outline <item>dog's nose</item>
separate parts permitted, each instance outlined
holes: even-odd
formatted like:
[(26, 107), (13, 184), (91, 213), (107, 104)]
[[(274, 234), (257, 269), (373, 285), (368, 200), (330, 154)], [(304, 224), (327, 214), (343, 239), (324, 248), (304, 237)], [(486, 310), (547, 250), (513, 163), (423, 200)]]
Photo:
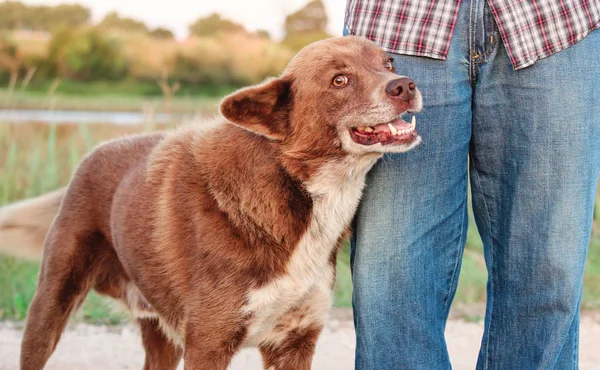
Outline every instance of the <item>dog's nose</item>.
[(401, 99), (407, 102), (414, 98), (416, 90), (416, 85), (410, 78), (406, 77), (401, 77), (403, 78), (393, 80), (388, 83), (386, 87), (386, 91), (390, 96)]

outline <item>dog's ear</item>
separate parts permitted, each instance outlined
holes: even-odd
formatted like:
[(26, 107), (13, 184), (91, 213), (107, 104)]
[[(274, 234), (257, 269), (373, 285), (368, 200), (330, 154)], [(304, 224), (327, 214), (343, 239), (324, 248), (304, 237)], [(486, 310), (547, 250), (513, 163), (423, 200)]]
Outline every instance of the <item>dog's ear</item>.
[(225, 97), (221, 103), (220, 108), (221, 114), (228, 120), (234, 124), (251, 131), (257, 134), (262, 135), (272, 140), (282, 140), (287, 136), (289, 129), (288, 118), (291, 101), (291, 82), (278, 78), (271, 78), (260, 84), (241, 89)]

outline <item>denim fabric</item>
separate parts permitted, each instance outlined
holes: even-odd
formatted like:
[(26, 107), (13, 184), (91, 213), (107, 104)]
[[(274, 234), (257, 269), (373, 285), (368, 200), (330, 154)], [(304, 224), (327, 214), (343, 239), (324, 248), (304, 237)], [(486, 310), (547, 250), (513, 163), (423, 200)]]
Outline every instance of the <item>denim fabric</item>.
[(417, 127), (424, 144), (409, 153), (384, 156), (370, 172), (364, 197), (355, 219), (351, 258), (354, 288), (353, 303), (357, 339), (356, 370), (418, 369), (433, 370), (451, 368), (444, 336), (445, 324), (457, 285), (468, 224), (467, 195), (470, 175), (474, 214), (484, 245), (485, 259), (489, 273), (486, 316), (477, 369), (578, 369), (579, 312), (584, 266), (590, 237), (594, 199), (600, 172), (600, 31), (595, 31), (575, 45), (520, 71), (513, 70), (485, 0), (464, 0), (461, 6), (447, 61), (394, 54), (397, 73), (413, 78), (423, 95), (424, 109), (417, 116)]

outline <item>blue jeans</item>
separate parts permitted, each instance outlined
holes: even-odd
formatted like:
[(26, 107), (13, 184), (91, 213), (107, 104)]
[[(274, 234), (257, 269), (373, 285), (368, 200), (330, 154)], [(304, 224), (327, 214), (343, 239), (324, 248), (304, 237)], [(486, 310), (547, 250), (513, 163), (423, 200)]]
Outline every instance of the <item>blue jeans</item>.
[(423, 95), (424, 110), (417, 115), (417, 127), (424, 144), (409, 153), (384, 156), (369, 174), (366, 191), (354, 223), (354, 235), (352, 239), (353, 305), (357, 338), (356, 370), (418, 369), (433, 370), (451, 368), (444, 336), (445, 324), (456, 289), (468, 225), (468, 182), (470, 177), (474, 214), (483, 243), (488, 275), (485, 328), (476, 369), (578, 369), (579, 314), (584, 266), (590, 238), (595, 194), (600, 174), (600, 31), (594, 31), (581, 42), (526, 69), (514, 72), (485, 0), (463, 0), (447, 61), (395, 54), (396, 72), (413, 78)]

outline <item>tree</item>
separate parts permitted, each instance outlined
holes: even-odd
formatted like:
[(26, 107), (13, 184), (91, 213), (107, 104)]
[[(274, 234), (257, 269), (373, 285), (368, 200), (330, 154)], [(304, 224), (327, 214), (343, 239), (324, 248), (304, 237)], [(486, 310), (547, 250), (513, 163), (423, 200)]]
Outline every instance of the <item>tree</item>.
[(268, 40), (271, 40), (271, 36), (269, 32), (266, 30), (258, 29), (260, 30), (256, 30), (255, 33), (258, 37)]
[(98, 29), (109, 30), (121, 30), (131, 32), (149, 33), (148, 27), (142, 22), (131, 18), (126, 17), (122, 17), (116, 12), (109, 12), (104, 18), (98, 25)]
[(26, 16), (27, 11), (27, 7), (23, 4), (19, 2), (11, 1), (7, 1), (0, 3), (0, 29), (9, 30), (20, 29)]
[(21, 65), (21, 58), (18, 49), (15, 44), (3, 36), (0, 40), (0, 73), (4, 72), (8, 73), (10, 77), (9, 84), (8, 88), (9, 94), (13, 91), (16, 84), (19, 73), (19, 69)]
[(165, 113), (171, 113), (172, 109), (172, 100), (175, 93), (179, 90), (181, 86), (178, 80), (174, 83), (170, 84), (168, 80), (168, 71), (164, 70), (161, 78), (157, 83), (160, 88), (163, 95), (163, 102), (164, 106), (163, 108)]
[(116, 80), (125, 76), (127, 72), (127, 63), (119, 45), (116, 41), (105, 36), (95, 28), (88, 29), (74, 30), (67, 28), (60, 28), (53, 36), (49, 44), (49, 58), (54, 68), (54, 75), (60, 78), (72, 78), (86, 81), (103, 79), (108, 80)]
[(9, 79), (8, 91), (11, 95), (17, 83), (19, 75), (22, 69), (25, 73), (22, 85), (23, 90), (28, 85), (37, 69), (35, 62), (31, 57), (24, 57), (22, 50), (13, 42), (4, 35), (0, 35), (0, 76), (4, 73), (8, 73)]
[(221, 17), (218, 13), (212, 13), (211, 15), (199, 19), (189, 26), (189, 34), (201, 37), (213, 36), (219, 33), (234, 32), (246, 32), (245, 28), (241, 25)]
[(287, 16), (285, 20), (285, 25), (286, 37), (291, 37), (299, 35), (303, 35), (313, 33), (326, 33), (326, 30), (328, 19), (324, 5), (321, 0), (313, 0), (304, 7), (297, 11)]
[(287, 16), (285, 22), (285, 28), (286, 36), (281, 43), (294, 51), (296, 51), (311, 43), (331, 36), (326, 31), (328, 20), (324, 5), (321, 0), (313, 0), (301, 9)]
[(160, 27), (158, 27), (150, 32), (150, 36), (156, 39), (173, 39), (174, 37), (173, 32), (168, 29)]
[(42, 31), (51, 31), (61, 26), (77, 27), (88, 23), (91, 14), (89, 9), (79, 5), (59, 5), (54, 7), (44, 6), (28, 6), (19, 2), (11, 1), (0, 2), (0, 29), (16, 30), (20, 29)]
[(91, 13), (89, 9), (80, 5), (74, 4), (65, 4), (52, 7), (47, 7), (46, 13), (48, 14), (47, 19), (48, 19), (47, 26), (42, 30), (51, 31), (61, 26), (65, 26), (73, 28), (83, 26), (89, 23)]

